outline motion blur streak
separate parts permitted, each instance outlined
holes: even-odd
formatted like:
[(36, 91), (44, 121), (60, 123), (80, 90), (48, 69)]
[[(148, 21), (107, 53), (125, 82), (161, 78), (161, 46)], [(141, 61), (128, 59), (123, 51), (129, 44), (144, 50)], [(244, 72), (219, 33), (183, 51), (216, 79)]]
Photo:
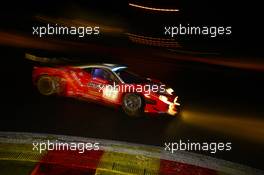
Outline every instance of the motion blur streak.
[(169, 9), (155, 8), (143, 6), (131, 3), (129, 3), (129, 7), (130, 6), (143, 9), (156, 11), (169, 12), (176, 12), (180, 10), (178, 9)]
[(258, 60), (253, 60), (253, 59), (249, 61), (242, 60), (242, 59), (238, 61), (238, 59), (231, 58), (217, 57), (204, 58), (204, 57), (185, 56), (177, 57), (175, 55), (171, 54), (172, 55), (162, 53), (161, 55), (160, 53), (160, 57), (165, 57), (170, 58), (176, 60), (184, 61), (195, 62), (203, 63), (211, 65), (216, 65), (234, 68), (245, 69), (264, 72), (264, 65), (262, 61)]
[(197, 57), (196, 61), (205, 63), (209, 64), (218, 65), (224, 66), (237, 68), (244, 69), (250, 69), (258, 71), (264, 71), (264, 65), (262, 64), (255, 63), (251, 62), (241, 62), (241, 61), (239, 62), (235, 60), (218, 60), (198, 58)]
[(182, 116), (182, 120), (187, 123), (198, 126), (208, 129), (214, 130), (218, 132), (222, 132), (227, 134), (228, 135), (232, 135), (243, 139), (247, 139), (256, 142), (264, 142), (264, 120), (248, 116), (244, 117), (226, 116), (220, 116), (220, 114), (216, 115), (214, 114), (192, 111), (186, 110), (188, 111), (183, 111)]
[(13, 33), (1, 32), (0, 30), (0, 44), (2, 45), (19, 47), (32, 48), (40, 48), (50, 50), (65, 50), (63, 46), (60, 44), (51, 43), (46, 40), (40, 40), (34, 39), (25, 35), (24, 35)]
[(140, 35), (138, 35), (130, 33), (125, 33), (129, 36), (131, 36), (141, 38), (154, 40), (169, 41), (176, 41), (174, 39), (162, 38), (149, 37)]
[(109, 49), (105, 47), (99, 47), (95, 44), (85, 43), (80, 43), (71, 41), (59, 40), (47, 38), (38, 38), (21, 34), (2, 32), (0, 30), (0, 45), (12, 46), (20, 48), (30, 48), (46, 50), (51, 51), (70, 51), (68, 50), (78, 53), (87, 53), (88, 49), (90, 51), (98, 52), (99, 51), (103, 52), (104, 51), (108, 51)]
[(217, 65), (234, 68), (244, 69), (264, 72), (264, 66), (263, 61), (259, 59), (257, 60), (253, 59), (249, 60), (238, 60), (234, 58), (226, 58), (218, 56), (219, 57), (202, 57), (187, 55), (181, 55), (172, 52), (170, 53), (163, 51), (158, 51), (157, 49), (153, 53), (153, 49), (149, 48), (144, 50), (145, 51), (140, 53), (142, 54), (137, 56), (135, 50), (125, 47), (120, 48), (116, 47), (105, 47), (101, 45), (88, 43), (80, 43), (71, 41), (59, 40), (48, 38), (38, 38), (31, 36), (26, 35), (19, 33), (15, 33), (0, 31), (0, 45), (13, 46), (20, 48), (32, 48), (46, 50), (59, 51), (63, 51), (68, 52), (68, 51), (80, 53), (87, 53), (87, 51), (94, 53), (99, 53), (109, 52), (113, 53), (117, 58), (122, 56), (128, 58), (128, 54), (134, 59), (132, 60), (138, 59), (139, 62), (143, 58), (150, 57), (148, 53), (151, 53), (151, 59), (173, 60), (178, 61), (194, 62), (203, 63), (211, 65)]
[(173, 39), (158, 38), (150, 37), (139, 35), (132, 34), (130, 33), (126, 33), (131, 41), (136, 43), (148, 45), (154, 46), (167, 47), (173, 48), (177, 48), (181, 47), (178, 42), (177, 42)]

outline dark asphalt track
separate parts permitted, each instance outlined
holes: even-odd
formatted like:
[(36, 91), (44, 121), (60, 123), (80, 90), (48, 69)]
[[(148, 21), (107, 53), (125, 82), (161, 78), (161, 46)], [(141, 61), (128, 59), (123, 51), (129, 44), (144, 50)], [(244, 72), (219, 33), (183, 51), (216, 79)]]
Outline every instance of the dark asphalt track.
[[(172, 119), (164, 117), (146, 117), (139, 119), (131, 119), (118, 110), (88, 102), (65, 98), (57, 97), (44, 97), (40, 95), (32, 88), (31, 79), (32, 64), (25, 60), (21, 51), (13, 49), (2, 54), (1, 59), (4, 60), (1, 64), (1, 110), (0, 131), (6, 131), (48, 133), (78, 136), (98, 138), (132, 142), (153, 145), (163, 146), (165, 142), (177, 142), (180, 140), (189, 140), (192, 142), (232, 142), (232, 151), (228, 152), (220, 152), (213, 154), (204, 152), (202, 153), (215, 157), (236, 162), (258, 168), (263, 169), (263, 165), (264, 139), (259, 130), (263, 131), (263, 116), (264, 112), (263, 103), (263, 83), (264, 78), (263, 73), (259, 72), (247, 71), (195, 63), (185, 63), (180, 61), (168, 62), (161, 60), (152, 61), (148, 60), (125, 59), (120, 61), (131, 66), (132, 70), (140, 74), (157, 78), (162, 80), (175, 88), (181, 98), (184, 106), (182, 118), (172, 120)], [(238, 121), (250, 121), (242, 127)], [(231, 119), (222, 121), (222, 117)], [(251, 121), (259, 124), (258, 125), (250, 124)], [(204, 116), (206, 120), (199, 118)], [(184, 116), (188, 114), (187, 120)], [(256, 127), (251, 129), (251, 125)]]

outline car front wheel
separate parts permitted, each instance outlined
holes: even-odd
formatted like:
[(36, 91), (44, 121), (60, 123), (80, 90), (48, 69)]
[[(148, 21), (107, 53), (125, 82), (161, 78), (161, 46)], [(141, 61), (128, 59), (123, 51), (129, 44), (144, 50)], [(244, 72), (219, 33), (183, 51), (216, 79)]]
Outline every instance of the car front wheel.
[(131, 93), (128, 93), (124, 95), (122, 103), (122, 107), (125, 113), (128, 115), (132, 117), (140, 117), (142, 114), (144, 110), (144, 101), (142, 97), (140, 95)]

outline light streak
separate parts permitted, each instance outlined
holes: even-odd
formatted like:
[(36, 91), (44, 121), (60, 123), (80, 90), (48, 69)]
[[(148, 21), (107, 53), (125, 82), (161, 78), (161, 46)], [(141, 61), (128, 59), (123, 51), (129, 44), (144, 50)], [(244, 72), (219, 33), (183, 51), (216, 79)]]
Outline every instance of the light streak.
[(112, 69), (113, 72), (118, 71), (118, 70), (128, 68), (126, 66), (122, 66), (120, 67), (116, 67)]
[(167, 41), (175, 41), (175, 39), (159, 38), (146, 36), (138, 35), (130, 33), (125, 33), (129, 36), (130, 36), (138, 38), (148, 39), (152, 40)]
[(137, 43), (153, 46), (157, 46), (173, 48), (177, 48), (181, 47), (181, 45), (173, 39), (162, 38), (158, 38), (146, 36), (139, 35), (128, 33), (126, 33), (131, 41)]
[(264, 143), (264, 129), (263, 131), (264, 124), (264, 120), (251, 116), (235, 116), (228, 114), (217, 114), (206, 112), (201, 112), (193, 110), (186, 110), (182, 111), (181, 119), (185, 122), (192, 125), (201, 127), (205, 129), (213, 130), (224, 134), (257, 142)]
[(130, 6), (143, 9), (148, 10), (156, 11), (167, 12), (177, 12), (180, 10), (178, 9), (170, 9), (156, 8), (143, 6), (131, 3), (129, 3), (129, 7)]

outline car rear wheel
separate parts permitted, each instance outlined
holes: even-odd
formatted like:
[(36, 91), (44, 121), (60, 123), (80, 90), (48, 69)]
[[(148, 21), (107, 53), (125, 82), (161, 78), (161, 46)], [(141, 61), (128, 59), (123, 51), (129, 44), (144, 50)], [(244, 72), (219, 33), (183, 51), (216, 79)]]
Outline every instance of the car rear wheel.
[(43, 95), (50, 96), (50, 95), (59, 94), (62, 90), (61, 86), (60, 85), (60, 78), (56, 77), (55, 77), (44, 75), (45, 76), (41, 76), (37, 81), (37, 88), (39, 92)]
[(132, 117), (140, 117), (142, 114), (144, 110), (144, 102), (141, 96), (137, 94), (129, 93), (128, 93), (124, 95), (122, 102), (122, 107), (125, 113), (128, 115)]

